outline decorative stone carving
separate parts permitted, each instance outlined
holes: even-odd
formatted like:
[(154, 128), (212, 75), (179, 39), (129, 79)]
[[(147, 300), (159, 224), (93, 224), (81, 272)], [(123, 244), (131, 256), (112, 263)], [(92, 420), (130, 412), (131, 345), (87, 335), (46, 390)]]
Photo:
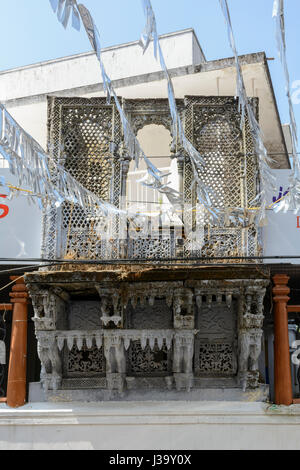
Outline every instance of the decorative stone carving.
[[(214, 301), (218, 305), (222, 304), (224, 300), (228, 309), (230, 309), (232, 302), (232, 298), (233, 292), (226, 289), (220, 285), (213, 289), (208, 287), (204, 287), (200, 289), (198, 288), (195, 289), (196, 304), (199, 311), (203, 305), (204, 300), (205, 304), (208, 308), (211, 308)], [(239, 290), (235, 289), (237, 294)]]
[(190, 329), (194, 329), (194, 312), (193, 291), (190, 289), (186, 289), (182, 288), (175, 291), (174, 294), (173, 304), (174, 318), (174, 328)]
[(106, 375), (108, 387), (110, 390), (117, 389), (121, 394), (124, 390), (125, 385), (126, 369), (126, 361), (124, 344), (123, 339), (119, 334), (113, 334), (113, 333), (105, 338), (104, 347), (104, 353), (106, 360)]
[(245, 391), (247, 387), (256, 388), (258, 385), (259, 372), (258, 371), (258, 361), (261, 351), (262, 331), (258, 331), (249, 329), (251, 330), (240, 332), (239, 339), (239, 374), (240, 382), (244, 391)]
[(40, 380), (46, 392), (49, 389), (57, 390), (61, 386), (62, 380), (62, 366), (61, 357), (59, 353), (56, 341), (54, 336), (50, 335), (46, 332), (38, 331), (37, 334), (37, 338), (38, 344), (37, 349), (39, 358), (41, 362), (41, 371)]
[(236, 373), (237, 367), (236, 353), (235, 350), (234, 343), (230, 342), (226, 343), (226, 342), (217, 343), (219, 342), (209, 342), (207, 343), (201, 342), (197, 350), (198, 354), (197, 358), (198, 366), (198, 371), (203, 375), (214, 377), (219, 376), (217, 375), (223, 376), (232, 375), (232, 376)]
[(113, 313), (122, 311), (122, 306), (119, 306), (119, 295), (116, 293), (114, 293), (112, 298), (108, 296), (102, 296), (101, 299), (101, 314), (102, 312), (101, 320), (102, 324), (107, 327), (111, 321), (116, 327), (121, 325), (122, 319), (122, 315), (118, 315)]
[(256, 388), (258, 385), (259, 376), (258, 365), (258, 360), (261, 352), (262, 342), (262, 329), (264, 317), (263, 312), (263, 301), (266, 289), (254, 286), (250, 286), (245, 289), (244, 301), (241, 305), (239, 316), (239, 338), (238, 342), (239, 346), (239, 381), (244, 391), (248, 388)]
[[(92, 259), (146, 258), (179, 257), (187, 258), (197, 255), (216, 256), (255, 255), (259, 253), (258, 239), (259, 231), (251, 222), (248, 227), (242, 226), (237, 216), (235, 224), (231, 223), (233, 217), (232, 208), (236, 207), (246, 209), (250, 200), (254, 200), (259, 191), (257, 174), (258, 168), (257, 158), (253, 157), (255, 151), (249, 126), (245, 126), (244, 132), (239, 128), (240, 116), (237, 100), (233, 97), (219, 97), (187, 96), (182, 100), (176, 100), (178, 110), (184, 124), (185, 134), (204, 158), (207, 171), (200, 175), (205, 186), (214, 188), (212, 199), (213, 205), (219, 209), (224, 220), (221, 227), (208, 227), (201, 243), (189, 236), (178, 245), (171, 235), (165, 240), (141, 239), (134, 240), (129, 236), (128, 242), (117, 237), (120, 219), (116, 214), (112, 218), (112, 238), (108, 241), (97, 235), (95, 228), (103, 221), (103, 216), (96, 217), (69, 203), (63, 203), (59, 210), (53, 205), (44, 210), (44, 230), (42, 243), (44, 256), (50, 259), (66, 256), (75, 259)], [(107, 105), (105, 98), (55, 97), (48, 98), (49, 150), (53, 159), (63, 165), (81, 184), (104, 200), (108, 200), (119, 207), (126, 190), (126, 180), (130, 158), (124, 144), (120, 117), (114, 103)], [(167, 99), (123, 99), (123, 105), (135, 134), (146, 125), (154, 124), (161, 125), (170, 130), (172, 138), (170, 152), (178, 162), (181, 188), (185, 203), (193, 206), (197, 201), (193, 169), (189, 158), (172, 135), (172, 120)], [(198, 213), (186, 214), (187, 227), (193, 227), (198, 220)], [(201, 228), (210, 224), (206, 215), (201, 220)], [(257, 99), (251, 101), (256, 113), (258, 109)], [(219, 137), (217, 145), (215, 138), (217, 130)]]
[(94, 346), (89, 348), (85, 345), (83, 345), (80, 350), (75, 346), (70, 350), (66, 350), (66, 357), (64, 357), (66, 374), (69, 377), (87, 376), (87, 377), (106, 373), (105, 372), (105, 363), (103, 351), (103, 347)]
[(183, 330), (185, 331), (176, 331), (174, 338), (173, 349), (173, 369), (176, 387), (177, 390), (185, 389), (189, 392), (193, 384), (193, 365), (194, 343), (194, 335), (198, 332), (196, 331)]
[[(130, 120), (133, 131), (135, 134), (146, 125), (154, 124), (163, 126), (169, 130), (173, 138), (171, 148), (174, 152), (176, 148), (176, 142), (172, 133), (172, 121), (168, 106), (168, 100), (162, 99), (132, 100), (124, 99), (123, 102), (124, 108)], [(182, 113), (183, 100), (176, 100), (178, 109)]]
[(80, 352), (85, 344), (87, 348), (92, 348), (94, 344), (100, 349), (103, 343), (103, 333), (99, 330), (88, 330), (86, 331), (82, 330), (77, 331), (62, 331), (55, 333), (54, 337), (56, 338), (58, 348), (61, 352), (65, 344), (70, 351), (75, 345)]
[(128, 367), (127, 365), (128, 374), (134, 376), (154, 377), (169, 374), (171, 371), (171, 354), (165, 343), (159, 345), (156, 341), (151, 349), (149, 343), (142, 346), (140, 341), (132, 341), (128, 350)]
[[(197, 292), (198, 302), (198, 316), (197, 327), (200, 331), (196, 337), (195, 348), (195, 373), (200, 376), (211, 377), (232, 377), (236, 374), (237, 368), (237, 356), (236, 337), (237, 333), (236, 308), (236, 300), (232, 302), (232, 293), (225, 290), (218, 289), (217, 284), (214, 290), (210, 287)], [(201, 296), (201, 302), (198, 301)]]
[[(244, 388), (258, 386), (257, 360), (259, 356), (263, 322), (263, 295), (267, 281), (252, 279), (202, 279), (204, 270), (193, 270), (179, 281), (172, 281), (161, 271), (152, 267), (140, 283), (139, 270), (132, 269), (131, 277), (119, 272), (102, 277), (96, 272), (62, 272), (62, 280), (71, 296), (55, 285), (55, 279), (48, 274), (28, 284), (35, 312), (34, 320), (42, 366), (41, 378), (45, 388), (60, 387), (62, 371), (61, 361), (72, 361), (71, 372), (81, 374), (86, 382), (90, 371), (105, 371), (107, 379), (96, 377), (106, 389), (122, 391), (132, 378), (138, 383), (163, 383), (169, 390), (175, 382), (177, 390), (189, 390), (193, 385), (193, 375), (215, 377), (232, 380), (238, 378)], [(111, 217), (96, 216), (77, 205), (64, 202), (59, 210), (51, 204), (44, 212), (43, 255), (50, 259), (66, 256), (70, 259), (155, 259), (180, 257), (184, 260), (197, 256), (256, 256), (259, 252), (259, 230), (248, 215), (248, 224), (241, 224), (231, 209), (238, 206), (247, 212), (248, 202), (255, 199), (259, 191), (258, 164), (249, 125), (241, 131), (238, 103), (234, 97), (188, 96), (176, 101), (186, 136), (204, 158), (206, 171), (200, 175), (204, 185), (213, 188), (212, 203), (219, 210), (222, 224), (213, 226), (204, 211), (184, 211), (184, 238), (177, 239), (170, 228), (169, 236), (158, 239), (133, 238), (125, 223), (125, 238), (120, 242), (119, 231), (122, 221), (116, 213)], [(82, 185), (102, 198), (121, 208), (122, 196), (126, 196), (126, 181), (131, 157), (124, 144), (120, 117), (114, 104), (107, 104), (105, 98), (49, 97), (48, 104), (49, 146), (51, 157), (65, 167)], [(162, 125), (173, 132), (168, 99), (126, 100), (122, 104), (135, 133), (148, 124)], [(173, 137), (170, 151), (177, 160), (183, 202), (193, 209), (197, 203), (194, 173), (190, 158)], [(81, 361), (88, 356), (93, 363), (89, 366)], [(103, 354), (103, 370), (97, 363)], [(76, 301), (84, 295), (86, 289), (89, 293), (84, 300)], [(257, 113), (258, 100), (251, 101)], [(98, 292), (99, 301), (92, 307), (95, 298)], [(108, 239), (100, 235), (105, 232), (111, 235)], [(150, 377), (156, 372), (162, 377)], [(133, 372), (137, 377), (125, 377)], [(194, 231), (200, 225), (201, 233)]]
[[(201, 386), (202, 377), (231, 382), (237, 379), (244, 390), (248, 387), (255, 388), (259, 385), (258, 360), (261, 350), (263, 314), (263, 299), (267, 281), (245, 280), (204, 280), (110, 283), (93, 284), (99, 295), (100, 301), (71, 301), (65, 292), (54, 288), (38, 290), (32, 289), (35, 303), (36, 328), (39, 356), (42, 364), (41, 381), (45, 389), (66, 388), (67, 381), (62, 386), (62, 380), (74, 380), (83, 386), (91, 379), (101, 384), (101, 388), (124, 393), (128, 383), (128, 390), (154, 386), (169, 390), (173, 389), (189, 391), (193, 386)], [(57, 328), (63, 324), (81, 326), (77, 329)], [(67, 310), (70, 320), (65, 322)], [(119, 314), (117, 322), (112, 320)], [(76, 388), (72, 381), (72, 389)], [(189, 328), (195, 325), (197, 329)]]
[(99, 294), (101, 302), (101, 320), (102, 324), (106, 327), (112, 322), (116, 327), (120, 327), (122, 325), (123, 317), (124, 302), (124, 298), (122, 298), (121, 293), (119, 289), (102, 289), (97, 283), (95, 286)]
[[(77, 97), (68, 98), (60, 97), (49, 97), (48, 101), (49, 133), (49, 148), (51, 156), (54, 160), (64, 166), (78, 182), (104, 200), (108, 200), (118, 206), (121, 193), (121, 163), (118, 152), (122, 139), (122, 129), (120, 117), (114, 104), (107, 105), (105, 98), (92, 98), (88, 99)], [(101, 220), (101, 216), (95, 218), (92, 214), (82, 210), (80, 206), (64, 202), (59, 210), (53, 204), (44, 214), (44, 238), (43, 242), (44, 256), (48, 259), (67, 256), (78, 259), (103, 257), (108, 254), (113, 258), (115, 253), (110, 244), (106, 245), (105, 241), (95, 233), (94, 229)]]
[(35, 314), (33, 320), (35, 323), (36, 330), (53, 330), (66, 328), (67, 323), (66, 306), (62, 291), (58, 289), (43, 289), (39, 286), (29, 284), (27, 286), (32, 302)]

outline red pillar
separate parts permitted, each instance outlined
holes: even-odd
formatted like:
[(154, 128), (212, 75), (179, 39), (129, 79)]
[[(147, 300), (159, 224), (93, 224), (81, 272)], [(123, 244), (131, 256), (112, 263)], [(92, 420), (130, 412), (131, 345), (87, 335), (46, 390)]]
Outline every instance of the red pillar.
[(24, 405), (26, 400), (26, 381), (27, 359), (27, 327), (28, 305), (28, 293), (23, 278), (19, 279), (14, 276), (9, 279), (17, 281), (10, 292), (11, 302), (13, 305), (13, 312), (11, 336), (9, 365), (7, 389), (7, 405), (14, 408), (19, 407)]
[(290, 290), (288, 286), (289, 276), (282, 274), (278, 274), (273, 277), (274, 286), (273, 290), (274, 312), (274, 367), (275, 403), (279, 405), (291, 405), (293, 401), (291, 370), (290, 360), (289, 345), (288, 322), (287, 303), (290, 299), (288, 296)]

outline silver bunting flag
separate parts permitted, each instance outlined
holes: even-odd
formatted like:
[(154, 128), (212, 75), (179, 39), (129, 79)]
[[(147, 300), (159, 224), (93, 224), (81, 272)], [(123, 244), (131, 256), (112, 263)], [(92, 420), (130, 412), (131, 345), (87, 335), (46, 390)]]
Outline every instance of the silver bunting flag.
[(100, 66), (103, 84), (103, 88), (107, 96), (108, 103), (110, 103), (111, 98), (113, 98), (120, 116), (122, 124), (124, 137), (124, 144), (128, 152), (135, 162), (138, 169), (140, 158), (144, 159), (149, 177), (147, 181), (142, 183), (153, 189), (158, 191), (166, 195), (172, 205), (177, 204), (181, 204), (182, 200), (180, 193), (176, 191), (163, 182), (163, 180), (167, 175), (160, 170), (150, 161), (141, 148), (139, 143), (132, 129), (114, 89), (111, 81), (106, 72), (102, 58), (100, 36), (99, 32), (89, 11), (83, 4), (78, 4), (78, 10), (83, 24), (91, 44), (97, 56)]
[(247, 95), (236, 45), (228, 5), (227, 0), (219, 0), (220, 5), (224, 16), (227, 29), (229, 43), (234, 55), (237, 75), (237, 94), (239, 101), (239, 107), (241, 115), (241, 129), (244, 125), (245, 117), (247, 115), (248, 120), (253, 140), (255, 147), (255, 151), (258, 158), (261, 186), (261, 190), (259, 194), (254, 200), (249, 203), (252, 205), (258, 202), (259, 206), (259, 210), (256, 217), (256, 221), (258, 225), (264, 225), (266, 220), (267, 197), (266, 192), (266, 188), (269, 186), (273, 188), (275, 187), (275, 177), (271, 171), (270, 164), (274, 163), (273, 159), (269, 157), (263, 141), (263, 134), (255, 116), (254, 112)]
[(207, 209), (208, 213), (212, 216), (214, 223), (218, 222), (219, 211), (213, 207), (211, 202), (212, 190), (206, 187), (202, 181), (200, 176), (203, 171), (205, 171), (203, 158), (188, 139), (186, 138), (179, 113), (177, 109), (174, 89), (173, 84), (168, 71), (160, 44), (157, 28), (155, 14), (150, 0), (141, 0), (146, 18), (146, 25), (142, 33), (140, 40), (140, 44), (145, 52), (153, 39), (154, 55), (157, 60), (157, 54), (158, 54), (161, 67), (167, 80), (168, 88), (168, 96), (170, 111), (172, 119), (172, 133), (175, 141), (179, 143), (187, 153), (191, 160), (199, 203)]
[(280, 59), (283, 67), (285, 77), (286, 87), (286, 92), (288, 100), (290, 116), (290, 121), (291, 129), (295, 143), (298, 144), (297, 129), (293, 106), (291, 97), (290, 80), (288, 67), (287, 63), (286, 52), (285, 22), (284, 13), (284, 0), (275, 0), (273, 10), (273, 17), (276, 18), (276, 34), (278, 53)]
[(0, 188), (2, 192), (3, 188), (6, 192), (8, 196), (10, 193), (10, 189), (7, 184), (6, 182), (6, 178), (2, 175), (0, 175)]
[(284, 0), (274, 0), (273, 9), (273, 16), (276, 20), (276, 35), (278, 54), (284, 71), (286, 95), (288, 100), (291, 132), (293, 146), (292, 158), (293, 168), (293, 174), (290, 178), (289, 192), (287, 194), (279, 203), (275, 205), (274, 210), (277, 212), (283, 210), (283, 211), (292, 210), (296, 213), (298, 213), (300, 206), (300, 163), (299, 156), (296, 151), (298, 143), (298, 139), (297, 128), (293, 105), (291, 96), (290, 79), (287, 61), (286, 52), (285, 16), (284, 7)]
[[(31, 189), (25, 193), (31, 199), (33, 195), (38, 202), (40, 207), (48, 201), (52, 201), (57, 208), (65, 201), (80, 205), (84, 209), (96, 214), (102, 213), (106, 215), (110, 213), (118, 213), (122, 212), (114, 206), (102, 200), (85, 188), (68, 173), (64, 168), (49, 157), (38, 143), (18, 125), (2, 104), (0, 104), (0, 153), (8, 162), (10, 171), (17, 179), (19, 186), (25, 186)], [(7, 187), (3, 178), (0, 178), (0, 184)]]
[(172, 119), (172, 133), (175, 138), (175, 141), (180, 144), (190, 157), (191, 160), (199, 203), (203, 205), (207, 210), (209, 214), (213, 217), (214, 222), (217, 223), (218, 217), (218, 210), (212, 207), (211, 201), (212, 191), (210, 188), (206, 188), (202, 181), (200, 176), (202, 171), (204, 171), (204, 160), (200, 154), (186, 137), (183, 128), (176, 104), (175, 94), (173, 84), (169, 74), (159, 40), (156, 23), (155, 15), (150, 0), (141, 0), (146, 18), (146, 25), (143, 31), (140, 39), (140, 43), (145, 53), (151, 42), (153, 40), (154, 55), (156, 59), (159, 57), (160, 64), (167, 80), (168, 88), (168, 96), (170, 111)]
[(80, 31), (80, 19), (79, 14), (77, 8), (77, 4), (76, 0), (49, 0), (54, 13), (57, 13), (57, 17), (60, 23), (66, 28), (67, 28), (70, 18), (72, 13), (72, 25), (76, 30)]

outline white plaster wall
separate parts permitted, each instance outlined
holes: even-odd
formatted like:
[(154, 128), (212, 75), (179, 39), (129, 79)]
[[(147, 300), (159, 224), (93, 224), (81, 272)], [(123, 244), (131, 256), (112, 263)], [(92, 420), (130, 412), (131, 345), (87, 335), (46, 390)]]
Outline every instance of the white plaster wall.
[[(263, 64), (250, 64), (243, 66), (243, 70), (248, 95), (258, 97), (260, 101), (260, 122), (268, 151), (273, 152), (284, 152), (285, 150), (282, 144), (280, 124), (277, 119), (276, 109), (271, 92), (267, 85)], [(173, 82), (176, 98), (182, 98), (186, 95), (221, 96), (234, 96), (236, 92), (236, 72), (234, 66), (223, 69), (196, 73), (172, 78)], [(7, 108), (20, 125), (36, 139), (46, 149), (47, 117), (47, 108), (46, 95), (41, 96), (37, 99), (30, 98), (30, 93), (26, 100), (7, 103)], [(116, 87), (117, 95), (128, 99), (143, 98), (167, 98), (167, 80), (154, 80), (138, 84), (133, 84), (120, 87)], [(69, 79), (67, 88), (70, 93), (63, 93), (64, 96), (79, 96), (86, 97), (105, 96), (102, 91), (90, 92), (84, 88), (86, 81), (82, 75), (77, 85), (83, 87), (80, 92), (72, 90), (75, 84), (68, 73)], [(58, 96), (60, 95), (59, 78), (56, 72), (57, 63), (53, 63), (47, 73), (47, 77), (53, 81), (53, 87), (50, 81), (42, 93), (54, 93)], [(80, 72), (76, 79), (80, 77), (80, 73), (85, 73), (85, 57), (78, 59), (80, 65)], [(26, 70), (22, 70), (22, 80), (17, 80), (27, 83)], [(100, 83), (99, 67), (97, 63), (97, 78), (95, 83)], [(39, 87), (39, 79), (34, 84), (36, 94)], [(41, 72), (45, 68), (49, 65), (42, 65)], [(65, 61), (64, 66), (68, 67), (68, 60)], [(185, 55), (180, 53), (180, 47), (179, 48), (178, 56)], [(2, 89), (0, 73), (0, 90)], [(153, 66), (152, 71), (158, 70)], [(10, 87), (13, 88), (13, 80)], [(182, 41), (178, 42), (181, 47)], [(178, 46), (176, 41), (176, 51)]]
[(21, 105), (11, 105), (5, 106), (9, 112), (20, 126), (30, 135), (46, 150), (47, 146), (47, 100), (45, 95), (42, 100), (31, 103), (24, 103)]
[[(71, 89), (102, 82), (100, 70), (98, 61), (94, 53), (87, 53), (32, 65), (0, 73), (0, 101), (8, 100)], [(136, 42), (103, 49), (103, 61), (107, 72), (111, 79), (115, 80), (155, 72), (161, 70), (160, 62), (154, 58), (153, 49), (151, 44), (145, 54), (137, 42)], [(193, 29), (183, 31), (162, 36), (160, 41), (167, 67), (170, 69), (193, 64), (193, 57), (200, 58), (201, 54), (195, 45)]]
[(300, 450), (300, 406), (278, 407), (260, 403), (214, 402), (191, 403), (187, 402), (150, 402), (134, 403), (46, 404), (27, 405), (16, 410), (9, 409), (6, 405), (0, 405), (0, 450), (56, 450), (60, 449), (69, 450), (167, 450)]
[[(19, 195), (9, 200), (0, 197), (0, 204), (5, 204), (9, 209), (8, 215), (4, 218), (0, 218), (0, 258), (15, 258), (20, 261), (27, 258), (40, 258), (41, 252), (42, 226), (42, 211), (37, 204), (29, 203), (28, 198), (21, 195)], [(17, 185), (17, 178), (6, 169), (0, 168), (0, 174), (5, 177), (6, 184)], [(6, 193), (0, 187), (0, 193)], [(9, 263), (0, 261), (0, 265)], [(2, 215), (2, 209), (0, 212)]]
[[(300, 216), (299, 212), (296, 216), (292, 210), (288, 210), (285, 214), (283, 211), (276, 213), (270, 209), (267, 212), (267, 223), (265, 227), (263, 227), (263, 241), (264, 247), (263, 251), (265, 256), (298, 256), (299, 258), (292, 258), (277, 259), (273, 258), (264, 260), (267, 263), (283, 263), (300, 264)], [(267, 198), (268, 204), (272, 204), (273, 196), (278, 198), (280, 189), (281, 186), (282, 190), (282, 194), (289, 189), (289, 178), (292, 174), (292, 170), (273, 170), (276, 180), (276, 191), (272, 191), (269, 187), (267, 193)]]

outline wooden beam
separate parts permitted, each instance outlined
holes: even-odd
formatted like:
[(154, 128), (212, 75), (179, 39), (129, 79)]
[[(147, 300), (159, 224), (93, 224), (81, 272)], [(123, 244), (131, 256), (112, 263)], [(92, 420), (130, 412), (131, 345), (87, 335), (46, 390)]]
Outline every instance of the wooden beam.
[(294, 399), (293, 402), (293, 404), (300, 404), (300, 399)]
[(13, 305), (11, 304), (0, 304), (0, 311), (12, 311), (13, 309)]
[(1, 399), (0, 397), (0, 403), (6, 403), (7, 402), (7, 398), (6, 397), (2, 397)]
[(287, 305), (287, 312), (290, 313), (295, 312), (299, 312), (300, 314), (300, 305)]

